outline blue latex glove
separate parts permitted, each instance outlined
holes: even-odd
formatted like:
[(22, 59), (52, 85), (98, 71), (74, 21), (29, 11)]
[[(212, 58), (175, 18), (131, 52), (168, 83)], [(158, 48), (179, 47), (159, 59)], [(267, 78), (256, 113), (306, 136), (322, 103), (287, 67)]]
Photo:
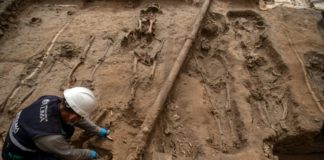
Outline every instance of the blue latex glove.
[(104, 128), (100, 128), (99, 131), (99, 136), (100, 138), (104, 138), (108, 135), (110, 134), (110, 130)]
[(90, 160), (95, 159), (97, 158), (97, 154), (96, 151), (92, 150), (90, 150), (89, 154), (89, 158)]

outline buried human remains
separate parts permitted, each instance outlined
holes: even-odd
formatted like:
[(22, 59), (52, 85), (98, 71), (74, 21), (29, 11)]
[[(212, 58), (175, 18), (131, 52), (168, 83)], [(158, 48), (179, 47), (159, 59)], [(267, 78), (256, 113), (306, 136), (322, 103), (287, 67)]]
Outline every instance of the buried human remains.
[(73, 135), (76, 126), (90, 132), (95, 133), (101, 138), (105, 138), (109, 136), (110, 130), (98, 126), (88, 119), (89, 115), (95, 110), (96, 100), (93, 92), (86, 88), (82, 87), (76, 87), (65, 90), (62, 97), (48, 95), (41, 97), (18, 113), (17, 114), (10, 127), (3, 146), (2, 157), (5, 160), (29, 159), (33, 160), (40, 159), (74, 159), (79, 160), (94, 159), (98, 158), (97, 152), (89, 149), (78, 149), (69, 144), (67, 140)]

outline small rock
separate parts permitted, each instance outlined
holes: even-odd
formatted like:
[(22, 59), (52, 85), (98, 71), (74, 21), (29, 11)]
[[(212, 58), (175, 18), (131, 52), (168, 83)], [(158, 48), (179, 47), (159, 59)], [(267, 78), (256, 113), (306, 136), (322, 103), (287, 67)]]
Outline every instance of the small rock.
[(242, 23), (248, 23), (250, 21), (248, 19), (241, 17), (243, 18), (239, 18), (239, 21)]
[(316, 122), (320, 122), (322, 121), (318, 118), (314, 118), (314, 121)]
[(168, 136), (169, 135), (171, 134), (170, 129), (168, 127), (164, 130), (164, 134)]
[(212, 144), (213, 143), (213, 139), (211, 137), (207, 137), (206, 140), (207, 143)]
[(178, 114), (174, 114), (176, 115), (173, 115), (173, 119), (176, 121), (180, 120), (180, 116)]
[(264, 59), (265, 58), (257, 55), (250, 55), (246, 57), (246, 66), (251, 69), (253, 68), (262, 66), (266, 64), (266, 60)]
[(218, 111), (215, 109), (211, 111), (212, 116), (213, 115), (217, 115), (215, 116), (219, 115)]
[(73, 11), (67, 11), (67, 15), (74, 15), (76, 13)]
[(254, 99), (258, 101), (262, 101), (264, 98), (263, 99), (263, 94), (260, 90), (256, 89), (258, 90), (253, 90), (251, 91), (251, 95)]
[(31, 20), (29, 22), (29, 24), (34, 24), (32, 25), (36, 24), (40, 24), (42, 21), (42, 19), (37, 17), (35, 17), (31, 18)]
[(146, 126), (144, 126), (142, 130), (144, 133), (149, 133), (149, 128)]

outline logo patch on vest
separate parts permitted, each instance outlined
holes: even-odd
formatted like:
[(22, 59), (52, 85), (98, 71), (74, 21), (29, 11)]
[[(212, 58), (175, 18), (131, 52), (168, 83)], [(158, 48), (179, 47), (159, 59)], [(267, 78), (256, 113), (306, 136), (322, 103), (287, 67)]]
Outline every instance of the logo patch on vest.
[(21, 111), (18, 113), (17, 113), (16, 117), (13, 123), (14, 125), (13, 126), (13, 130), (12, 130), (15, 135), (19, 130), (19, 127), (18, 122), (20, 117)]
[(48, 107), (48, 103), (51, 101), (48, 99), (44, 99), (42, 102), (42, 106), (40, 108), (40, 122), (47, 122), (48, 120), (47, 111)]

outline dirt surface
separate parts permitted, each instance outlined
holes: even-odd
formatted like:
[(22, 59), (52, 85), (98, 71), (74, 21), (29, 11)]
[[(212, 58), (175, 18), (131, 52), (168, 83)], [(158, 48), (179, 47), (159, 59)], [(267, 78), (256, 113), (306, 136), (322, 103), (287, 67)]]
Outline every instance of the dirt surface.
[[(265, 11), (258, 10), (258, 2), (251, 0), (213, 0), (184, 65), (166, 101), (164, 109), (159, 117), (141, 158), (162, 160), (177, 159), (244, 160), (256, 159), (287, 160), (324, 159), (324, 135), (319, 134), (324, 118), (323, 106), (324, 102), (324, 44), (321, 12), (311, 9), (277, 8)], [(76, 86), (90, 87), (98, 98), (98, 108), (91, 119), (100, 125), (111, 128), (114, 142), (97, 140), (78, 129), (72, 140), (73, 145), (97, 150), (103, 159), (124, 160), (135, 148), (130, 148), (146, 116), (151, 114), (150, 109), (178, 54), (190, 32), (204, 0), (182, 1), (167, 0), (163, 1), (79, 1), (75, 0), (43, 1), (30, 0), (19, 3), (17, 7), (6, 12), (6, 16), (1, 18), (0, 39), (0, 106), (1, 141), (5, 136), (13, 115), (41, 95), (60, 95), (65, 88)]]

